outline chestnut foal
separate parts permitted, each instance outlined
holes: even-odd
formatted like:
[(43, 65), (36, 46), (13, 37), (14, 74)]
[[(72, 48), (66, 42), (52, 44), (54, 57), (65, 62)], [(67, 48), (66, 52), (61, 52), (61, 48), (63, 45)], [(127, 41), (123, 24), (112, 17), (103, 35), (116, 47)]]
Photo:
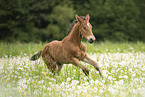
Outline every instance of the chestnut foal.
[(76, 16), (77, 21), (72, 28), (69, 34), (61, 41), (56, 41), (56, 40), (49, 43), (45, 45), (44, 49), (37, 53), (31, 57), (31, 60), (37, 60), (41, 55), (42, 57), (42, 58), (45, 63), (50, 71), (55, 74), (56, 73), (60, 72), (61, 68), (62, 70), (63, 64), (65, 64), (70, 63), (82, 69), (82, 70), (85, 74), (87, 77), (89, 74), (89, 69), (87, 67), (80, 63), (80, 61), (83, 61), (88, 63), (92, 65), (95, 69), (99, 71), (100, 76), (104, 77), (103, 76), (102, 73), (98, 64), (98, 63), (89, 58), (86, 52), (87, 49), (85, 45), (82, 41), (83, 36), (84, 37), (90, 42), (88, 43), (93, 43), (95, 40), (95, 38), (92, 32), (92, 27), (90, 23), (89, 22), (89, 15), (90, 14), (86, 15), (85, 19), (82, 18), (77, 15)]

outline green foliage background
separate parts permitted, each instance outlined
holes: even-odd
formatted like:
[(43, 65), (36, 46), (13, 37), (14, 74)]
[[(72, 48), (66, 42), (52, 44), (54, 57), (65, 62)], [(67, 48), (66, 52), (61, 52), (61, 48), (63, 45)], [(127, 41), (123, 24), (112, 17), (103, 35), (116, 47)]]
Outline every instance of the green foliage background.
[(75, 14), (77, 14), (81, 16), (88, 14), (90, 14), (90, 23), (92, 24), (93, 28), (93, 32), (98, 42), (99, 41), (103, 41), (107, 40), (112, 41), (133, 41), (131, 42), (141, 41), (145, 42), (145, 15), (144, 11), (145, 5), (145, 1), (137, 0), (0, 0), (0, 41), (15, 42), (15, 41), (28, 42), (32, 41), (35, 42), (43, 41), (60, 40), (64, 38), (67, 34), (67, 30), (70, 24), (75, 18)]

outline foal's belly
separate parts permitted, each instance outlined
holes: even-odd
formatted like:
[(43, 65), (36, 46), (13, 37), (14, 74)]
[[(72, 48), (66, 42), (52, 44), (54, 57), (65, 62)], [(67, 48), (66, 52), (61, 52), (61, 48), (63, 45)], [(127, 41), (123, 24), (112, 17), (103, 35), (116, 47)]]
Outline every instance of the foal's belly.
[(54, 56), (53, 54), (53, 58), (56, 59), (54, 60), (60, 63), (64, 64), (68, 63), (67, 59), (65, 57), (63, 48), (59, 47), (61, 48), (57, 49), (57, 51), (56, 51)]

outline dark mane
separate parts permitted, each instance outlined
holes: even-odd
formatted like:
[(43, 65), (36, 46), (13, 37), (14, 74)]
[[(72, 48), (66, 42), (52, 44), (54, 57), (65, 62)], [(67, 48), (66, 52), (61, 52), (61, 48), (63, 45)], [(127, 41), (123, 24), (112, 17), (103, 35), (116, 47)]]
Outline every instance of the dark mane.
[[(68, 35), (71, 31), (73, 27), (78, 21), (76, 20), (75, 19), (71, 25), (70, 23), (68, 30), (67, 29), (67, 33)], [(86, 20), (86, 17), (84, 16), (80, 16), (82, 19)]]

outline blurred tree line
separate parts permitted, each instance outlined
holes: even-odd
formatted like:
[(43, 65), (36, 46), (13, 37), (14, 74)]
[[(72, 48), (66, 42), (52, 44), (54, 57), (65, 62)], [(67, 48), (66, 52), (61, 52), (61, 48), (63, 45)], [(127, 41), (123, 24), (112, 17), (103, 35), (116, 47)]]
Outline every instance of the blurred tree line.
[(36, 42), (41, 41), (50, 41), (56, 39), (56, 40), (60, 40), (64, 38), (67, 34), (67, 30), (69, 26), (75, 18), (75, 14), (78, 14), (80, 16), (87, 15), (85, 14), (90, 14), (90, 23), (92, 24), (93, 28), (93, 32), (98, 42), (99, 41), (109, 40), (112, 41), (144, 41), (145, 43), (145, 15), (144, 11), (145, 7), (145, 1), (143, 0), (0, 0), (0, 41), (4, 41), (13, 42), (17, 41), (26, 42), (32, 41)]

